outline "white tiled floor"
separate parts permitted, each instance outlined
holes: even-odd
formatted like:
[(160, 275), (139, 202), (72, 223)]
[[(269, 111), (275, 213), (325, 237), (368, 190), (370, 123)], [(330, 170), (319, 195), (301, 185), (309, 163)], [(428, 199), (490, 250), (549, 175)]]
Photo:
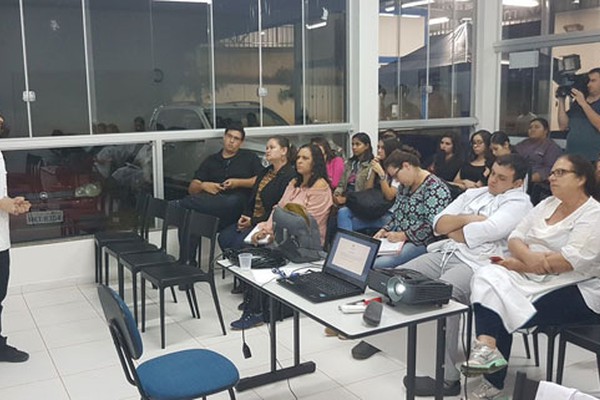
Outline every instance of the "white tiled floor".
[[(126, 382), (107, 329), (102, 319), (94, 284), (63, 287), (51, 290), (10, 293), (6, 301), (3, 324), (10, 343), (29, 352), (32, 356), (26, 364), (0, 363), (0, 400), (122, 399), (127, 400), (139, 399), (136, 390)], [(292, 379), (288, 382), (281, 382), (236, 394), (238, 399), (294, 399), (290, 386), (299, 399), (313, 400), (350, 399), (404, 399), (402, 380), (405, 373), (405, 361), (380, 353), (365, 361), (353, 360), (349, 351), (357, 342), (324, 337), (322, 326), (303, 316), (301, 323), (301, 339), (302, 359), (316, 361), (317, 369), (316, 373)], [(245, 360), (241, 352), (241, 338), (239, 332), (228, 331), (226, 336), (221, 335), (214, 307), (206, 285), (197, 285), (202, 318), (198, 320), (192, 319), (183, 292), (179, 296), (180, 302), (175, 305), (168, 296), (167, 313), (167, 350), (161, 350), (158, 326), (158, 312), (154, 291), (149, 288), (148, 318), (147, 331), (142, 335), (145, 348), (144, 359), (180, 349), (208, 347), (228, 357), (238, 366), (242, 376), (265, 372), (269, 366), (267, 326), (246, 331), (246, 339), (252, 349), (253, 357)], [(564, 384), (598, 396), (600, 387), (594, 354), (569, 346)], [(532, 360), (525, 359), (521, 337), (516, 337), (505, 393), (511, 394), (516, 369), (524, 371), (532, 378), (539, 379), (545, 375), (544, 368), (536, 368)], [(225, 280), (218, 278), (220, 298), (226, 325), (240, 315), (236, 308), (242, 296), (230, 294), (231, 280), (229, 275)], [(278, 357), (282, 365), (291, 365), (292, 356), (292, 323), (288, 320), (278, 324)], [(545, 365), (545, 336), (541, 335), (541, 364)], [(228, 399), (226, 393), (209, 397), (215, 399)], [(479, 381), (469, 380), (469, 387), (475, 386)], [(433, 346), (422, 339), (420, 346)], [(428, 363), (428, 359), (417, 363)]]

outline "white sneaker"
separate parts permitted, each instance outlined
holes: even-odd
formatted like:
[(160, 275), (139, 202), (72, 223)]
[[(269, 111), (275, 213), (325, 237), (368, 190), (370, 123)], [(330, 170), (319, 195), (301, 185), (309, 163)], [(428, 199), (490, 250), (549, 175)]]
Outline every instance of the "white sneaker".
[(477, 399), (486, 400), (496, 399), (500, 397), (502, 393), (502, 390), (498, 389), (486, 380), (486, 379), (482, 379), (481, 383), (471, 392), (469, 398)]
[(497, 348), (492, 348), (476, 340), (472, 348), (469, 360), (465, 362), (461, 365), (461, 372), (467, 376), (473, 376), (483, 374), (487, 374), (495, 372), (507, 367), (507, 362)]

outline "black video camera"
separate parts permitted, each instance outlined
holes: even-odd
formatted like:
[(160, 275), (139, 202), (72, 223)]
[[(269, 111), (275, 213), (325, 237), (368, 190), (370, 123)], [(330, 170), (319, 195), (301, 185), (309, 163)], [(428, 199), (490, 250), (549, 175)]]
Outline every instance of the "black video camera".
[(553, 80), (558, 86), (555, 94), (557, 98), (563, 98), (571, 95), (571, 90), (574, 88), (582, 92), (587, 97), (587, 92), (588, 74), (579, 74), (575, 73), (581, 68), (580, 56), (575, 54), (571, 55), (565, 56), (561, 59), (554, 59), (554, 69)]

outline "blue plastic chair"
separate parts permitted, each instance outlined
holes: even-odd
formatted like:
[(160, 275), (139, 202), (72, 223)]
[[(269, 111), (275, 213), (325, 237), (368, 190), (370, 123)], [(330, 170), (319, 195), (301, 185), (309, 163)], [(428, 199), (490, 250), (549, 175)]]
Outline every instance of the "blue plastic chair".
[(171, 400), (204, 398), (209, 395), (227, 390), (231, 399), (235, 400), (235, 394), (233, 389), (239, 379), (239, 372), (233, 363), (225, 357), (213, 351), (204, 349), (187, 350), (171, 353), (148, 360), (136, 366), (134, 360), (138, 360), (143, 354), (143, 344), (130, 310), (114, 290), (104, 285), (98, 285), (98, 291), (99, 299), (124, 372), (129, 383), (137, 387), (143, 400), (158, 399)]

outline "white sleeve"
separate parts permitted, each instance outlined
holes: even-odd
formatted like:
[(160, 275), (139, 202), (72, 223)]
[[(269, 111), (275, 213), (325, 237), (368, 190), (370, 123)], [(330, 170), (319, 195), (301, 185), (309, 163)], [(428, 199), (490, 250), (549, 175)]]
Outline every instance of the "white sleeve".
[(493, 214), (484, 221), (470, 223), (464, 226), (463, 231), (465, 242), (469, 248), (473, 248), (483, 244), (507, 238), (516, 226), (527, 214), (532, 208), (529, 198), (525, 193), (520, 196), (515, 196), (505, 200)]
[(600, 207), (595, 203), (593, 208), (581, 214), (570, 228), (569, 237), (566, 245), (562, 247), (560, 252), (565, 259), (570, 263), (574, 270), (590, 273), (595, 276), (600, 276), (600, 267), (598, 263), (600, 256), (600, 231), (597, 229), (600, 224)]
[(463, 193), (442, 210), (441, 212), (434, 217), (432, 225), (434, 229), (434, 236), (441, 236), (436, 230), (437, 223), (442, 216), (449, 215), (455, 215), (464, 214), (466, 207), (471, 201), (478, 193), (480, 189), (469, 189)]

